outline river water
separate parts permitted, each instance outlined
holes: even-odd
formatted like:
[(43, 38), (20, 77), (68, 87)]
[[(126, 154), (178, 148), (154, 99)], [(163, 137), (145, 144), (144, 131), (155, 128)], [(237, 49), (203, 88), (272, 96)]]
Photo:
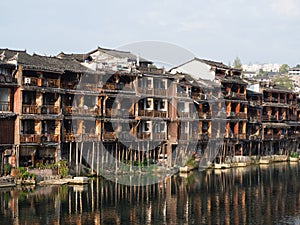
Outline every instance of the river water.
[(86, 225), (93, 224), (224, 224), (300, 224), (300, 163), (277, 163), (266, 166), (253, 166), (245, 168), (238, 168), (223, 170), (193, 171), (188, 177), (177, 175), (165, 179), (159, 183), (147, 186), (126, 186), (104, 179), (96, 179), (87, 185), (81, 186), (69, 186), (19, 187), (4, 189), (0, 189), (0, 225), (13, 224), (17, 225), (54, 224), (82, 224)]

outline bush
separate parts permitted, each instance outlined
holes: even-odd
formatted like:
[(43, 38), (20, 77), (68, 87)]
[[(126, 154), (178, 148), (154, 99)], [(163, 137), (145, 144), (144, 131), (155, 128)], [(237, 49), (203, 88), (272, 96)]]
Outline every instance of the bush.
[(298, 158), (300, 156), (296, 153), (298, 152), (292, 152), (290, 156), (290, 157), (294, 158)]
[(9, 175), (11, 171), (11, 165), (8, 163), (7, 162), (4, 166), (4, 173), (5, 175)]
[(65, 177), (69, 174), (69, 170), (67, 164), (68, 163), (64, 160), (61, 160), (57, 162), (57, 166), (59, 174), (63, 177)]

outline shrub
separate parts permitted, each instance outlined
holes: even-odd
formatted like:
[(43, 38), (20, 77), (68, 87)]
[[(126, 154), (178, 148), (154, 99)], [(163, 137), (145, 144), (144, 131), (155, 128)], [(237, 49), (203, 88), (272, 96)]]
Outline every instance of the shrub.
[(300, 156), (296, 153), (298, 152), (292, 152), (290, 156), (290, 157), (294, 158), (298, 158)]
[(4, 174), (6, 175), (10, 174), (11, 170), (11, 165), (8, 163), (7, 162), (4, 166)]

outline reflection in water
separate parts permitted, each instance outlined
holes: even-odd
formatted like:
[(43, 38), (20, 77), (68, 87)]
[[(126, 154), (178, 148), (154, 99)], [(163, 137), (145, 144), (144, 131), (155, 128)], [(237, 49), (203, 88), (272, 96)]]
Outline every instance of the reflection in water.
[(97, 179), (85, 186), (58, 186), (30, 188), (0, 189), (0, 224), (28, 224), (32, 225), (39, 224), (150, 224), (257, 224), (286, 223), (298, 223), (300, 215), (300, 178), (299, 163), (294, 164), (282, 163), (265, 167), (257, 166), (240, 169), (233, 169), (221, 171), (194, 172), (188, 177), (173, 176), (172, 178), (166, 178), (163, 182), (149, 186), (125, 186), (103, 179)]

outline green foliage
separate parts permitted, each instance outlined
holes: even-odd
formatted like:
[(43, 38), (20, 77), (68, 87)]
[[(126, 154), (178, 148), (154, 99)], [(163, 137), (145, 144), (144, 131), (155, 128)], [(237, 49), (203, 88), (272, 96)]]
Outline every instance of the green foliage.
[(288, 64), (282, 64), (279, 69), (279, 73), (282, 74), (287, 74), (289, 69), (290, 68)]
[(296, 153), (298, 152), (292, 152), (290, 155), (291, 158), (298, 158), (300, 156)]
[(18, 170), (17, 175), (19, 179), (35, 179), (36, 177), (34, 174), (30, 173), (23, 167), (19, 167)]
[(237, 56), (234, 61), (232, 66), (234, 67), (232, 68), (238, 69), (242, 69), (242, 65), (241, 61)]
[(259, 71), (257, 75), (262, 77), (267, 76), (268, 76), (268, 72), (263, 70), (264, 69), (259, 69)]
[(11, 165), (8, 163), (7, 162), (4, 166), (4, 174), (6, 175), (10, 174), (11, 170)]
[(57, 162), (56, 165), (58, 169), (59, 174), (63, 177), (66, 177), (69, 173), (69, 169), (67, 165), (67, 161), (63, 160), (61, 160)]
[(195, 165), (195, 160), (196, 159), (192, 158), (190, 159), (186, 162), (186, 166), (191, 167), (193, 168)]
[(300, 64), (298, 64), (294, 67), (299, 68), (300, 68)]
[(290, 80), (288, 76), (289, 75), (276, 75), (273, 80), (273, 81), (276, 85), (285, 87), (286, 88), (292, 90), (294, 89), (293, 81)]

